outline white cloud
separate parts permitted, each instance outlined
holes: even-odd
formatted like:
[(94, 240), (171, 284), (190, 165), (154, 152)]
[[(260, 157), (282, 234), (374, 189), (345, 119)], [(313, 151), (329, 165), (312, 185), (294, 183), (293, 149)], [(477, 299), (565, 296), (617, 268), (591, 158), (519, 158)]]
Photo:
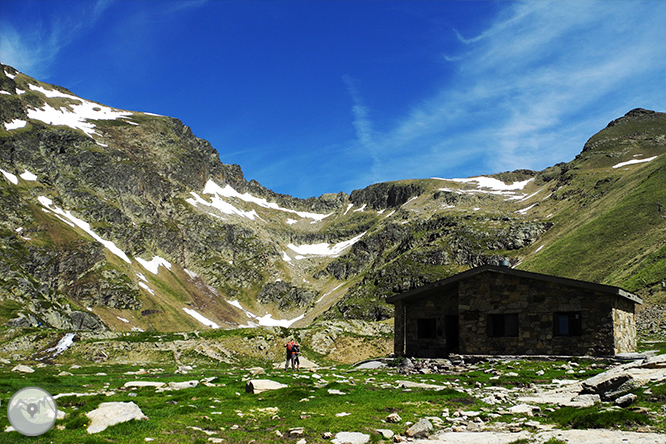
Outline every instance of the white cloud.
[(2, 63), (13, 67), (34, 77), (47, 78), (50, 66), (62, 49), (71, 43), (83, 33), (92, 29), (108, 7), (112, 4), (114, 0), (94, 0), (96, 1), (77, 2), (67, 9), (67, 14), (49, 16), (47, 20), (39, 20), (37, 13), (29, 23), (17, 24), (11, 23), (5, 19), (0, 19), (0, 54), (2, 54)]
[[(410, 110), (389, 131), (372, 133), (373, 158), (382, 159), (382, 173), (368, 172), (358, 180), (368, 183), (380, 180), (459, 174), (456, 170), (473, 164), (475, 169), (468, 174), (488, 173), (519, 168), (540, 169), (558, 162), (571, 160), (581, 150), (585, 140), (611, 120), (636, 107), (663, 108), (666, 36), (663, 19), (666, 9), (664, 2), (608, 2), (542, 1), (534, 2), (506, 3), (492, 24), (476, 36), (457, 35), (462, 48), (459, 54), (447, 52), (446, 59), (457, 74), (442, 84), (437, 93)], [(362, 129), (371, 127), (369, 109), (356, 110), (354, 123), (360, 141), (367, 140)], [(351, 90), (353, 97), (359, 92)]]

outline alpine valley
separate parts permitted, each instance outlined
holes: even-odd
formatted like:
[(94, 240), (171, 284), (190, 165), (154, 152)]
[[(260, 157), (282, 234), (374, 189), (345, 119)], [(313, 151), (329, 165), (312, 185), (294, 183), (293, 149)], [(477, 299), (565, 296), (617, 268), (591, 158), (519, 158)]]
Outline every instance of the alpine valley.
[(246, 180), (240, 166), (221, 163), (217, 151), (175, 118), (115, 109), (80, 98), (63, 87), (45, 84), (3, 65), (0, 71), (0, 324), (17, 327), (40, 326), (71, 330), (180, 331), (265, 325), (300, 327), (335, 320), (389, 321), (393, 307), (383, 302), (387, 297), (477, 266), (507, 260), (516, 268), (623, 287), (645, 299), (640, 313), (652, 313), (644, 329), (664, 330), (666, 298), (666, 114), (635, 108), (592, 136), (575, 159), (540, 171), (521, 170), (465, 179), (419, 179), (373, 184), (364, 189), (304, 199), (274, 193), (257, 182)]

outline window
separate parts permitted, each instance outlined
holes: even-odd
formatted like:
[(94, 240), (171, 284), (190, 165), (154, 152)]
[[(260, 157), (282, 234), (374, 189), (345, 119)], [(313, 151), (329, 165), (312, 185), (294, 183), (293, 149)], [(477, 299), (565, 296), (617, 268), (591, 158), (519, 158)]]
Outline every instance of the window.
[(581, 336), (581, 319), (580, 312), (560, 312), (554, 314), (554, 336)]
[(488, 322), (487, 326), (488, 330), (488, 335), (492, 337), (518, 337), (518, 314), (490, 314), (488, 317)]
[(417, 326), (418, 330), (418, 339), (436, 338), (436, 318), (422, 318), (418, 320)]

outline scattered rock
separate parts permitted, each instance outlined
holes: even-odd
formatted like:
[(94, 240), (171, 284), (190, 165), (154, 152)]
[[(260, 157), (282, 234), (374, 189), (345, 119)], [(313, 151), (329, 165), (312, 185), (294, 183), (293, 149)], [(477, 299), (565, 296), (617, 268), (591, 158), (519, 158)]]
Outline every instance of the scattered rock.
[(627, 394), (620, 397), (615, 400), (615, 405), (619, 406), (620, 407), (627, 407), (631, 405), (637, 398), (636, 394), (630, 393)]
[(250, 393), (257, 394), (266, 391), (271, 390), (275, 390), (288, 387), (287, 385), (279, 383), (275, 381), (264, 379), (260, 380), (251, 380), (247, 381), (245, 389), (246, 393)]
[(387, 366), (385, 363), (378, 361), (370, 361), (361, 364), (355, 367), (355, 370), (364, 370), (373, 369), (384, 368)]
[(394, 432), (388, 429), (376, 429), (377, 432), (385, 439), (390, 439), (394, 437)]
[(20, 364), (16, 366), (11, 370), (14, 372), (28, 373), (32, 373), (35, 371), (34, 369), (30, 367), (25, 365)]
[(525, 414), (528, 416), (533, 416), (535, 411), (540, 411), (540, 407), (527, 404), (519, 404), (509, 408), (508, 411), (512, 413), (513, 414)]
[(173, 390), (179, 390), (187, 388), (192, 388), (197, 386), (199, 382), (200, 381), (194, 380), (189, 380), (191, 381), (177, 382), (170, 382), (168, 383), (168, 387)]
[(289, 435), (293, 437), (295, 437), (302, 436), (304, 433), (304, 428), (302, 427), (297, 427), (289, 429)]
[(357, 432), (340, 432), (335, 435), (335, 437), (332, 441), (332, 443), (337, 444), (364, 444), (370, 441), (370, 435)]
[(98, 433), (113, 425), (129, 421), (133, 419), (144, 420), (149, 419), (143, 413), (137, 404), (133, 402), (108, 402), (100, 404), (98, 408), (85, 414), (92, 421), (86, 432), (90, 434)]
[(403, 420), (402, 419), (397, 413), (392, 413), (387, 416), (386, 421), (390, 423), (397, 423)]
[(151, 381), (129, 381), (123, 385), (125, 386), (123, 387), (157, 387), (155, 388), (163, 387), (167, 384), (163, 382)]
[(606, 394), (614, 392), (623, 384), (630, 380), (631, 376), (627, 372), (616, 373), (611, 371), (603, 373), (583, 381), (582, 386), (582, 394), (597, 394), (601, 396), (602, 400), (606, 400)]
[(425, 419), (420, 419), (418, 422), (407, 429), (406, 433), (405, 433), (407, 437), (424, 438), (428, 436), (434, 429), (433, 425), (429, 420)]

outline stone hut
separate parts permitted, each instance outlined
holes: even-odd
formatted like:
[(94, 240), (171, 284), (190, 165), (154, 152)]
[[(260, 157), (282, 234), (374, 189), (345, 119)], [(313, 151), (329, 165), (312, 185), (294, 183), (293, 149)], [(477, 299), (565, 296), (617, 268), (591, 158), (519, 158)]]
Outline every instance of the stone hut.
[(545, 355), (571, 356), (576, 355), (605, 356), (636, 351), (636, 331), (635, 312), (636, 304), (642, 304), (641, 298), (620, 288), (519, 270), (503, 266), (485, 265), (389, 298), (387, 302), (395, 305), (395, 336), (394, 349), (396, 356), (434, 358), (446, 356), (450, 353), (472, 354)]

